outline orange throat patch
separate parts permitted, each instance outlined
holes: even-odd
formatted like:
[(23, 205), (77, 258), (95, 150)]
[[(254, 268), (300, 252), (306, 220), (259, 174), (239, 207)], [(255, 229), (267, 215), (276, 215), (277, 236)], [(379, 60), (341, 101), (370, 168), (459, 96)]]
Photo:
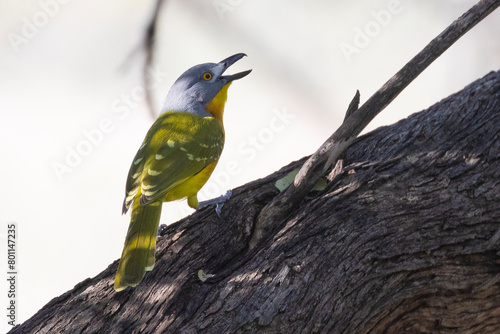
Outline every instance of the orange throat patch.
[(231, 84), (232, 83), (229, 83), (225, 85), (213, 99), (213, 100), (206, 105), (205, 110), (212, 115), (222, 123), (223, 121), (223, 116), (225, 104), (227, 100), (227, 93), (228, 89)]

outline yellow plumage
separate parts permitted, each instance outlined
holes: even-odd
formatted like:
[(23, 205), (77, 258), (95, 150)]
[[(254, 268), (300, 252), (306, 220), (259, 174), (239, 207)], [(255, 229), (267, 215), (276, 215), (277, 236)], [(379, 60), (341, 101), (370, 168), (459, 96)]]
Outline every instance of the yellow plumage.
[(226, 59), (219, 63), (198, 65), (188, 70), (174, 83), (165, 102), (167, 109), (152, 125), (132, 162), (127, 179), (126, 192), (123, 208), (123, 214), (132, 206), (132, 215), (122, 254), (115, 278), (114, 289), (119, 292), (129, 286), (133, 287), (140, 283), (146, 272), (153, 269), (155, 262), (155, 252), (157, 233), (162, 207), (162, 203), (187, 198), (189, 207), (196, 208), (200, 205), (196, 195), (210, 177), (218, 162), (224, 145), (223, 113), (227, 97), (227, 91), (232, 81), (247, 75), (250, 71), (243, 72), (230, 76), (221, 76), (226, 68), (245, 55), (237, 54)]

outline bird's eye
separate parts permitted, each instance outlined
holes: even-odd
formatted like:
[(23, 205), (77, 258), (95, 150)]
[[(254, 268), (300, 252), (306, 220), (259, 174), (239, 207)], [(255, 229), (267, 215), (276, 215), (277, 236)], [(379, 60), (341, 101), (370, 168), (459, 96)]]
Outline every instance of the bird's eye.
[(203, 75), (203, 79), (207, 81), (211, 80), (212, 78), (212, 73), (208, 72), (205, 72)]

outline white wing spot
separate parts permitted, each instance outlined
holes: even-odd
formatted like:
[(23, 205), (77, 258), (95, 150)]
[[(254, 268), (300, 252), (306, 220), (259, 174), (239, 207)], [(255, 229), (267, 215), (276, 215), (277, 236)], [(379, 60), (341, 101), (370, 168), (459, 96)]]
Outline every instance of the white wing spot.
[(138, 158), (138, 159), (134, 161), (134, 165), (136, 165), (140, 163), (143, 159), (142, 157), (140, 158)]
[(169, 139), (168, 141), (167, 139), (167, 145), (172, 148), (176, 147), (175, 146), (175, 142), (173, 140)]
[(189, 160), (194, 160), (194, 156), (192, 154), (188, 153), (187, 152), (187, 156)]
[(160, 160), (166, 157), (164, 157), (164, 156), (160, 154), (156, 154), (155, 158), (157, 159), (155, 160)]
[(129, 202), (136, 194), (138, 190), (138, 188), (135, 189), (135, 190), (128, 193), (126, 197), (126, 202)]
[(200, 146), (205, 148), (209, 148), (209, 145), (203, 144), (204, 143), (199, 143)]
[(187, 149), (183, 147), (180, 147), (180, 151), (181, 150), (185, 152), (187, 151)]
[(158, 190), (154, 191), (145, 191), (141, 193), (147, 197), (149, 197), (155, 194)]
[(148, 169), (148, 174), (152, 176), (154, 176), (158, 175), (162, 173), (162, 171), (157, 171), (150, 169)]

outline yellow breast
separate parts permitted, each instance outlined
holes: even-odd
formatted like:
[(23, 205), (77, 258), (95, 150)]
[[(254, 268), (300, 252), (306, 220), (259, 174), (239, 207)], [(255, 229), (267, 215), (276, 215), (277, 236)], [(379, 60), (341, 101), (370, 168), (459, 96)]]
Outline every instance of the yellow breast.
[(227, 100), (227, 93), (228, 89), (231, 84), (232, 83), (228, 83), (221, 89), (219, 93), (215, 96), (211, 102), (209, 102), (205, 108), (206, 111), (211, 114), (222, 123), (223, 121), (223, 116), (225, 104)]

